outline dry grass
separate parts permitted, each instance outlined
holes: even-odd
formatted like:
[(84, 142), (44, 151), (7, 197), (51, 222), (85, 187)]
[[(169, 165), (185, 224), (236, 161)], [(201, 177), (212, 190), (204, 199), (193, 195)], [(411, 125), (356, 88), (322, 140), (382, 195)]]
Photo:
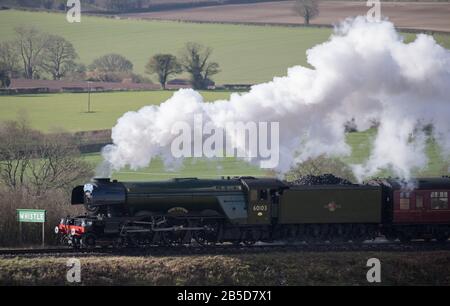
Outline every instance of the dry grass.
[[(382, 285), (450, 285), (450, 252), (440, 252), (408, 253), (375, 253), (371, 252), (359, 253), (277, 253), (254, 255), (212, 256), (146, 257), (89, 257), (81, 258), (81, 285), (368, 285), (366, 278), (367, 268), (366, 263), (369, 258), (375, 257), (381, 260)], [(11, 259), (0, 259), (0, 285), (69, 285), (66, 281), (66, 258), (15, 258)]]

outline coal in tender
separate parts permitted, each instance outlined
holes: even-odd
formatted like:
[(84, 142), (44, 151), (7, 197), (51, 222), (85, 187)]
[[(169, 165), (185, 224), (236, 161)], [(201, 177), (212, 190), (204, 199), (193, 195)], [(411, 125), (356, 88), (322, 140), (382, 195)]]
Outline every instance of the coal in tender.
[(343, 178), (337, 177), (332, 174), (324, 174), (319, 176), (309, 175), (303, 176), (296, 180), (291, 183), (294, 185), (352, 185), (353, 183)]

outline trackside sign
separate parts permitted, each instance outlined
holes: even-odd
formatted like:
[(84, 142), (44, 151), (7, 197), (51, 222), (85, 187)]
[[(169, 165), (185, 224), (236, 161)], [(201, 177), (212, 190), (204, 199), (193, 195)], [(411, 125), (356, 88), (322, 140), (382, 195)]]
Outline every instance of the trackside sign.
[(44, 223), (46, 220), (46, 211), (44, 210), (24, 209), (18, 209), (17, 212), (17, 217), (19, 222)]

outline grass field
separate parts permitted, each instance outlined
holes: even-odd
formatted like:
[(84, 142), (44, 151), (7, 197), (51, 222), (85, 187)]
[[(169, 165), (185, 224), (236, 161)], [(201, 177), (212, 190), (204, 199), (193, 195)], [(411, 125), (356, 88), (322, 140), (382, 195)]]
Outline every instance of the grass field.
[[(67, 131), (83, 131), (105, 129), (109, 129), (115, 125), (117, 119), (123, 115), (127, 111), (137, 110), (146, 105), (150, 105), (159, 104), (169, 98), (174, 93), (171, 91), (132, 91), (126, 92), (91, 93), (91, 113), (87, 113), (88, 93), (40, 94), (30, 95), (0, 96), (0, 121), (11, 120), (16, 120), (19, 114), (24, 113), (27, 117), (32, 127), (42, 131), (50, 131), (56, 129), (63, 129)], [(229, 92), (213, 91), (201, 92), (206, 101), (228, 98), (230, 94)]]
[[(222, 176), (254, 176), (258, 177), (271, 176), (274, 174), (235, 158), (226, 158), (218, 160), (198, 159), (189, 158), (185, 160), (183, 166), (178, 169), (165, 169), (162, 161), (158, 159), (152, 160), (151, 166), (135, 171), (126, 168), (112, 173), (112, 178), (122, 181), (138, 181), (161, 180), (166, 180), (172, 178), (187, 177), (210, 178), (219, 178)], [(84, 154), (85, 160), (96, 165), (101, 163), (102, 159), (100, 153)]]
[[(200, 24), (169, 21), (147, 21), (127, 19), (121, 20), (110, 18), (83, 16), (81, 24), (71, 24), (66, 21), (64, 14), (40, 12), (27, 12), (11, 10), (0, 11), (0, 41), (14, 38), (14, 28), (20, 25), (31, 25), (47, 32), (64, 36), (73, 43), (80, 56), (80, 61), (86, 64), (91, 63), (93, 59), (106, 53), (113, 52), (122, 54), (132, 61), (136, 72), (143, 74), (145, 64), (152, 55), (161, 52), (178, 53), (187, 41), (196, 41), (214, 48), (213, 59), (219, 62), (222, 71), (213, 78), (218, 84), (229, 83), (257, 83), (270, 80), (275, 76), (285, 75), (288, 67), (307, 64), (305, 51), (313, 46), (326, 40), (331, 33), (331, 29), (325, 28), (283, 27), (236, 25), (224, 24)], [(436, 35), (437, 40), (445, 46), (450, 49), (450, 35)], [(413, 34), (407, 34), (408, 41), (413, 38)]]
[[(305, 50), (327, 39), (332, 29), (320, 28), (305, 28), (183, 23), (164, 21), (119, 20), (104, 18), (83, 16), (81, 24), (68, 24), (63, 14), (36, 12), (9, 11), (0, 11), (0, 40), (12, 39), (14, 35), (14, 27), (22, 24), (33, 25), (44, 31), (61, 35), (73, 42), (80, 55), (80, 60), (85, 63), (107, 52), (116, 52), (126, 55), (134, 62), (136, 71), (142, 73), (146, 61), (153, 54), (159, 52), (176, 52), (188, 41), (198, 41), (214, 48), (214, 58), (222, 65), (222, 71), (216, 78), (217, 83), (251, 83), (269, 80), (275, 75), (284, 75), (286, 68), (296, 64), (305, 64)], [(81, 131), (111, 128), (122, 114), (131, 110), (136, 110), (145, 105), (157, 105), (172, 95), (171, 91), (144, 91), (140, 92), (125, 92), (95, 93), (91, 94), (92, 113), (87, 113), (87, 94), (50, 94), (7, 96), (0, 96), (0, 121), (16, 119), (19, 113), (24, 112), (29, 119), (32, 127), (44, 131), (61, 129), (69, 131)], [(183, 168), (171, 172), (164, 169), (160, 161), (155, 161), (149, 168), (136, 172), (125, 170), (115, 174), (115, 178), (141, 180), (185, 176), (213, 177), (223, 175), (267, 175), (267, 173), (232, 158), (222, 161), (198, 161), (188, 160)], [(353, 155), (344, 160), (351, 163), (361, 163), (370, 155), (370, 139), (373, 135), (373, 131), (362, 133), (353, 133), (348, 136), (348, 143), (353, 147)], [(423, 175), (439, 175), (444, 165), (435, 146), (429, 145), (430, 165)], [(230, 92), (203, 92), (206, 101), (228, 98)], [(450, 35), (436, 35), (437, 40), (450, 49)], [(86, 155), (87, 159), (97, 164), (102, 159), (98, 154)], [(414, 35), (408, 33), (407, 40), (413, 39)]]
[(297, 64), (305, 64), (305, 50), (327, 39), (331, 33), (331, 29), (321, 28), (295, 28), (208, 24), (198, 24), (162, 21), (118, 20), (106, 18), (83, 16), (80, 24), (71, 24), (66, 21), (64, 14), (37, 12), (8, 11), (0, 11), (0, 40), (6, 40), (14, 37), (14, 28), (20, 25), (32, 25), (44, 31), (64, 36), (73, 43), (80, 56), (80, 61), (87, 64), (91, 63), (93, 59), (106, 53), (113, 52), (122, 54), (132, 61), (136, 72), (143, 74), (145, 64), (151, 56), (159, 52), (178, 53), (187, 41), (196, 41), (214, 48), (213, 59), (220, 63), (222, 72), (213, 78), (218, 83), (255, 83), (270, 80), (276, 75), (285, 75), (287, 68)]
[[(48, 132), (54, 130), (79, 131), (105, 129), (109, 129), (115, 124), (116, 120), (126, 112), (132, 110), (136, 110), (146, 105), (157, 105), (171, 96), (173, 92), (169, 91), (136, 91), (128, 92), (92, 93), (91, 97), (92, 113), (87, 113), (87, 94), (52, 94), (5, 96), (0, 96), (0, 122), (7, 120), (16, 120), (20, 113), (25, 114), (33, 128)], [(195, 176), (204, 178), (225, 176), (244, 175), (264, 176), (272, 174), (259, 169), (244, 162), (231, 158), (221, 160), (198, 160), (188, 159), (182, 168), (169, 171), (164, 168), (161, 161), (155, 160), (150, 167), (135, 171), (125, 169), (115, 173), (113, 177), (122, 180), (145, 180), (166, 179), (172, 177), (188, 177)], [(375, 131), (370, 131), (348, 134), (347, 141), (352, 148), (352, 155), (344, 160), (349, 163), (361, 163), (370, 155), (371, 140), (375, 135)], [(422, 175), (441, 175), (445, 164), (439, 154), (439, 150), (431, 143), (428, 150), (430, 161), (428, 168), (420, 173)], [(230, 97), (230, 92), (206, 91), (201, 93), (207, 102)], [(100, 153), (85, 155), (86, 160), (98, 165), (101, 161)], [(384, 171), (383, 175), (390, 175)]]
[[(206, 286), (241, 285), (265, 286), (296, 285), (450, 285), (450, 257), (448, 251), (434, 251), (432, 252), (324, 252), (320, 253), (306, 252), (272, 252), (257, 254), (173, 256), (132, 256), (88, 257), (80, 258), (81, 268), (81, 285), (200, 285)], [(29, 258), (14, 257), (16, 258), (0, 258), (0, 285), (76, 285), (67, 282), (66, 277), (68, 269), (66, 265), (68, 258), (37, 257)], [(381, 284), (368, 283), (366, 276), (370, 268), (366, 266), (369, 258), (378, 258), (381, 263)]]
[[(91, 93), (92, 113), (87, 113), (87, 94), (53, 94), (10, 96), (0, 96), (0, 121), (15, 120), (21, 113), (25, 114), (33, 128), (48, 132), (54, 130), (79, 131), (109, 129), (113, 126), (118, 118), (128, 111), (138, 109), (145, 105), (158, 104), (170, 97), (174, 93), (169, 91), (156, 91), (138, 92)], [(190, 177), (194, 176), (206, 178), (211, 178), (223, 176), (242, 176), (246, 175), (265, 176), (266, 172), (244, 162), (231, 158), (218, 161), (198, 160), (188, 159), (182, 168), (171, 171), (164, 169), (162, 162), (158, 160), (153, 161), (150, 167), (135, 171), (127, 169), (114, 173), (113, 177), (122, 180), (148, 180), (167, 179), (173, 177)], [(206, 101), (211, 101), (230, 97), (230, 92), (201, 92)], [(94, 164), (99, 164), (102, 159), (99, 153), (84, 155), (86, 160)]]
[[(258, 167), (234, 158), (226, 158), (218, 160), (198, 159), (190, 159), (186, 159), (182, 167), (178, 169), (165, 169), (162, 161), (157, 159), (152, 161), (150, 166), (136, 171), (131, 170), (126, 168), (113, 173), (112, 178), (125, 181), (165, 180), (170, 178), (181, 177), (218, 178), (222, 176), (254, 176), (261, 177), (274, 175), (272, 171), (263, 170)], [(342, 159), (348, 163), (362, 163), (370, 156), (371, 140), (375, 134), (374, 130), (357, 133), (352, 133), (347, 136), (347, 142), (352, 148), (352, 155)], [(428, 147), (429, 164), (426, 169), (415, 172), (415, 175), (424, 177), (446, 175), (449, 164), (444, 161), (440, 155), (437, 147), (431, 142)], [(100, 153), (84, 154), (85, 160), (93, 164), (97, 165), (101, 163), (102, 159)], [(389, 171), (385, 170), (378, 173), (379, 176), (385, 177), (393, 175)]]

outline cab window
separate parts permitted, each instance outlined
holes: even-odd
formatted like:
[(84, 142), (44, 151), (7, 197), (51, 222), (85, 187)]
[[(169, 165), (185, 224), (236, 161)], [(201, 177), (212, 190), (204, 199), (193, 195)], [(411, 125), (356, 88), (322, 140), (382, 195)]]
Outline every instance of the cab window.
[(440, 191), (438, 192), (432, 192), (431, 195), (431, 208), (435, 210), (446, 209), (448, 209), (448, 192), (444, 192)]
[(400, 195), (400, 210), (409, 210), (410, 208), (410, 193), (408, 192), (401, 192)]

